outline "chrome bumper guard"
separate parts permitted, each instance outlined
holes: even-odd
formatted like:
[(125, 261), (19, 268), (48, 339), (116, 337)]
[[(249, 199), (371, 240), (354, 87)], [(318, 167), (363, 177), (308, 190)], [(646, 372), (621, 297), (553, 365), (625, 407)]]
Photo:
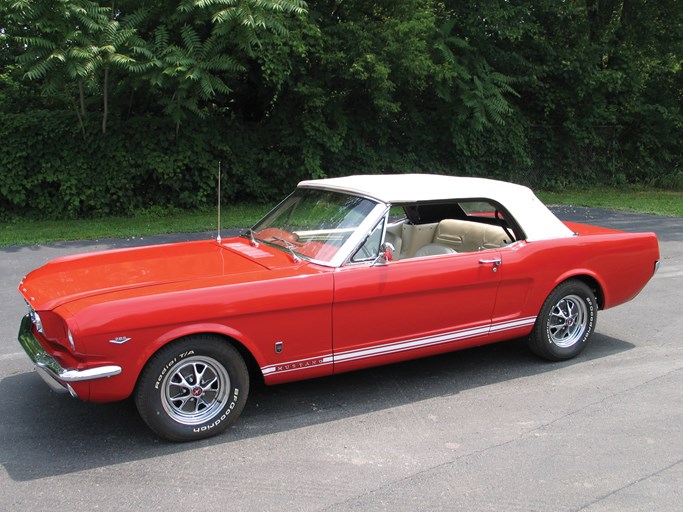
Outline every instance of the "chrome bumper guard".
[(118, 366), (105, 366), (90, 368), (85, 370), (65, 369), (52, 357), (45, 350), (33, 334), (32, 329), (32, 323), (30, 318), (27, 314), (22, 320), (18, 337), (19, 342), (22, 347), (36, 367), (37, 372), (55, 392), (69, 392), (72, 396), (78, 397), (69, 383), (116, 376), (123, 370)]

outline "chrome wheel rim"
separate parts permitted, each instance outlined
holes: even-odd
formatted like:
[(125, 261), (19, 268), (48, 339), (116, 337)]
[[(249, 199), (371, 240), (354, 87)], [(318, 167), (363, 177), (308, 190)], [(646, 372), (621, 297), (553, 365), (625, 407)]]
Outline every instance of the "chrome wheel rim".
[(230, 379), (228, 373), (224, 367), (214, 359), (209, 357), (191, 357), (180, 362), (169, 370), (162, 383), (162, 404), (165, 411), (173, 420), (186, 425), (196, 425), (204, 423), (214, 417), (222, 408), (230, 388)]
[(588, 322), (588, 308), (584, 300), (580, 297), (576, 295), (568, 295), (560, 300), (551, 310), (548, 326), (548, 333), (550, 341), (557, 346), (563, 348), (567, 348), (572, 346), (580, 340), (585, 332)]

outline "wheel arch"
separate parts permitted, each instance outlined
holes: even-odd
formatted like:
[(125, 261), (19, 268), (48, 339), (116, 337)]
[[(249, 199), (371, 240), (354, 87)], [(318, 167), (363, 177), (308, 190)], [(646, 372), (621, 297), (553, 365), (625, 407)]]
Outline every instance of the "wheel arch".
[(603, 287), (596, 277), (590, 275), (584, 274), (580, 274), (567, 279), (575, 279), (584, 282), (593, 292), (600, 310), (604, 309), (605, 299)]
[(233, 346), (243, 358), (252, 379), (263, 380), (263, 376), (259, 362), (261, 355), (252, 341), (242, 334), (221, 324), (203, 324), (184, 326), (170, 331), (161, 336), (140, 355), (138, 366), (139, 370), (136, 381), (140, 378), (142, 371), (153, 356), (165, 347), (176, 341), (195, 336), (205, 335), (215, 337)]
[(604, 309), (605, 303), (605, 296), (604, 285), (597, 276), (593, 273), (585, 271), (580, 273), (568, 274), (561, 276), (554, 285), (553, 289), (565, 282), (574, 279), (582, 282), (588, 286), (593, 292), (600, 310)]
[[(240, 354), (243, 358), (249, 372), (250, 380), (262, 383), (264, 379), (261, 367), (252, 353), (243, 343), (232, 337), (219, 334), (219, 336), (232, 345)], [(212, 334), (210, 333), (201, 333), (204, 334)]]

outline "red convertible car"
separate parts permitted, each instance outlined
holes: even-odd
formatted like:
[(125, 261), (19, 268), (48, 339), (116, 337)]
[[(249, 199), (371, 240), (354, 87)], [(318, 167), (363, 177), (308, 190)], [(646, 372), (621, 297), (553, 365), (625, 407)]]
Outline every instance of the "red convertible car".
[(261, 378), (267, 385), (323, 376), (526, 336), (532, 351), (549, 360), (564, 360), (578, 355), (592, 339), (598, 311), (633, 299), (658, 269), (659, 243), (653, 233), (630, 233), (559, 221), (526, 187), (493, 180), (430, 175), (364, 175), (301, 182), (296, 190), (252, 228), (239, 237), (136, 248), (62, 257), (28, 274), (18, 288), (30, 307), (19, 332), (19, 341), (48, 385), (87, 401), (106, 402), (133, 396), (142, 419), (161, 437), (177, 441), (194, 440), (217, 434), (235, 421), (246, 404), (251, 379)]

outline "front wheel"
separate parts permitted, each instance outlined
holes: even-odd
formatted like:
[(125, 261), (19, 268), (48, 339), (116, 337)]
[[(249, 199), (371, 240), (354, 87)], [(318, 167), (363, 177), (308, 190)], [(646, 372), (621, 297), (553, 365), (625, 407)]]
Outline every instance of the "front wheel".
[(596, 324), (598, 308), (594, 293), (584, 282), (573, 279), (564, 282), (557, 286), (549, 295), (542, 307), (533, 330), (529, 338), (529, 347), (534, 353), (543, 358), (553, 361), (558, 361), (570, 359), (578, 355), (585, 347), (589, 343)]
[(173, 441), (190, 441), (217, 435), (236, 421), (245, 405), (249, 389), (249, 378), (246, 364), (237, 350), (219, 337), (197, 335), (176, 341), (163, 348), (152, 357), (144, 368), (135, 391), (135, 401), (140, 415), (147, 425), (162, 438)]

